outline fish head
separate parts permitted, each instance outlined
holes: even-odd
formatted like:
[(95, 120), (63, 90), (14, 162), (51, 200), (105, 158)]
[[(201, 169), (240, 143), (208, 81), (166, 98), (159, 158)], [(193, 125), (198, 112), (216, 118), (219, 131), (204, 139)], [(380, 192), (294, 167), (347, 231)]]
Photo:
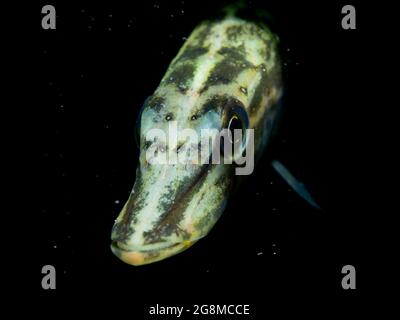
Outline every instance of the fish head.
[[(240, 130), (249, 126), (245, 111), (239, 100), (227, 95), (219, 95), (205, 100), (195, 93), (188, 92), (184, 95), (168, 91), (168, 94), (157, 93), (149, 98), (145, 104), (138, 120), (138, 140), (140, 147), (139, 163), (136, 172), (136, 180), (129, 198), (115, 222), (112, 233), (112, 252), (125, 262), (134, 265), (146, 264), (161, 260), (185, 250), (207, 234), (212, 228), (224, 210), (234, 179), (234, 164), (235, 148), (228, 149), (235, 145), (230, 127)], [(246, 141), (244, 133), (238, 149), (244, 146)]]

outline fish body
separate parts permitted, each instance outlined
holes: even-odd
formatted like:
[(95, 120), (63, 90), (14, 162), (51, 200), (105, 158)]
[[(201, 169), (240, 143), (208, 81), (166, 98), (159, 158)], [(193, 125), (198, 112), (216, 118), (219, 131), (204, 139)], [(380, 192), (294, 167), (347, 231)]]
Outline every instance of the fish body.
[(154, 164), (148, 159), (149, 149), (153, 150), (154, 158), (169, 152), (184, 154), (201, 149), (203, 145), (194, 143), (189, 139), (178, 139), (174, 143), (160, 138), (148, 139), (146, 133), (153, 129), (159, 129), (167, 132), (173, 121), (179, 129), (189, 128), (198, 132), (204, 129), (224, 129), (236, 118), (247, 129), (254, 129), (254, 153), (256, 158), (262, 152), (269, 137), (277, 111), (277, 104), (282, 92), (281, 68), (278, 50), (277, 38), (266, 26), (229, 16), (221, 20), (203, 22), (194, 30), (170, 65), (154, 94), (147, 99), (140, 116), (138, 139), (140, 143), (140, 154), (135, 183), (129, 198), (115, 222), (112, 232), (112, 251), (127, 264), (140, 265), (162, 260), (186, 249), (209, 232), (223, 212), (234, 182), (234, 165), (224, 164), (198, 164), (190, 159), (184, 163), (166, 164)]

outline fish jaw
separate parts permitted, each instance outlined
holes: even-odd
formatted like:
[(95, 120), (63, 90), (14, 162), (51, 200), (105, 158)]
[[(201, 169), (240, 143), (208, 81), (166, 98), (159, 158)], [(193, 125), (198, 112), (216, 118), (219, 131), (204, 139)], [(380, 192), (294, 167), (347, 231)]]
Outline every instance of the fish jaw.
[[(222, 164), (217, 165), (209, 164), (190, 169), (186, 166), (176, 164), (175, 169), (168, 165), (164, 166), (155, 166), (139, 174), (130, 197), (116, 220), (113, 228), (111, 249), (114, 254), (123, 261), (132, 265), (142, 265), (162, 260), (183, 251), (203, 237), (210, 231), (224, 210), (232, 181), (229, 166)], [(137, 172), (141, 172), (141, 166)]]
[(117, 241), (113, 241), (111, 245), (111, 249), (114, 254), (121, 260), (126, 263), (134, 266), (138, 266), (148, 264), (159, 261), (172, 256), (181, 252), (192, 246), (196, 241), (184, 241), (171, 246), (166, 248), (146, 251), (132, 251), (126, 250), (120, 247)]

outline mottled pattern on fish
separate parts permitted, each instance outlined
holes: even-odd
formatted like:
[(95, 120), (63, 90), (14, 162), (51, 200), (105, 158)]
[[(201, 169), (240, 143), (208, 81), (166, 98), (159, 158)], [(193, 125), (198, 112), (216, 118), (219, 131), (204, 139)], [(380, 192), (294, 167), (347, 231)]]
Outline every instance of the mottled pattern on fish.
[(201, 148), (201, 144), (193, 144), (189, 141), (178, 141), (177, 146), (171, 146), (165, 141), (145, 141), (145, 134), (149, 129), (158, 128), (168, 131), (169, 121), (177, 121), (179, 128), (191, 128), (197, 131), (207, 128), (215, 128), (219, 130), (226, 126), (229, 106), (240, 105), (247, 113), (250, 129), (255, 129), (255, 154), (260, 153), (269, 135), (276, 110), (276, 104), (281, 94), (281, 74), (276, 37), (264, 26), (232, 17), (216, 22), (204, 22), (194, 30), (170, 65), (160, 84), (145, 106), (141, 117), (140, 144), (141, 150), (136, 180), (132, 193), (116, 221), (112, 235), (112, 251), (125, 262), (135, 265), (144, 264), (164, 259), (185, 249), (208, 233), (223, 212), (233, 181), (233, 166), (221, 164), (194, 164), (189, 161), (185, 164), (151, 165), (146, 160), (146, 150), (155, 143), (157, 152), (162, 153), (172, 148), (178, 153)]

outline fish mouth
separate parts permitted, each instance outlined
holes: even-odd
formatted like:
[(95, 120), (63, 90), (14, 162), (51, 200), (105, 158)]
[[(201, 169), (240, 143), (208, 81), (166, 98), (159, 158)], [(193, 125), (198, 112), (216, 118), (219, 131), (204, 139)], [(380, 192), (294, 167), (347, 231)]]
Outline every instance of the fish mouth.
[[(210, 161), (192, 175), (187, 175), (186, 180), (181, 180), (174, 190), (173, 195), (169, 196), (167, 192), (160, 192), (149, 201), (149, 195), (154, 187), (154, 191), (172, 189), (161, 186), (156, 189), (157, 181), (152, 181), (151, 177), (140, 174), (135, 183), (134, 189), (114, 225), (111, 238), (111, 250), (119, 259), (128, 264), (138, 266), (152, 263), (168, 258), (185, 250), (207, 234), (221, 214), (226, 202), (226, 195), (231, 183), (228, 167), (215, 165)], [(174, 200), (163, 203), (163, 198), (171, 198)]]
[(126, 263), (131, 265), (138, 266), (147, 264), (159, 261), (171, 256), (179, 253), (188, 248), (192, 245), (197, 241), (185, 241), (173, 244), (162, 248), (138, 250), (129, 250), (122, 247), (119, 241), (113, 240), (111, 244), (111, 249), (114, 254), (121, 260)]

